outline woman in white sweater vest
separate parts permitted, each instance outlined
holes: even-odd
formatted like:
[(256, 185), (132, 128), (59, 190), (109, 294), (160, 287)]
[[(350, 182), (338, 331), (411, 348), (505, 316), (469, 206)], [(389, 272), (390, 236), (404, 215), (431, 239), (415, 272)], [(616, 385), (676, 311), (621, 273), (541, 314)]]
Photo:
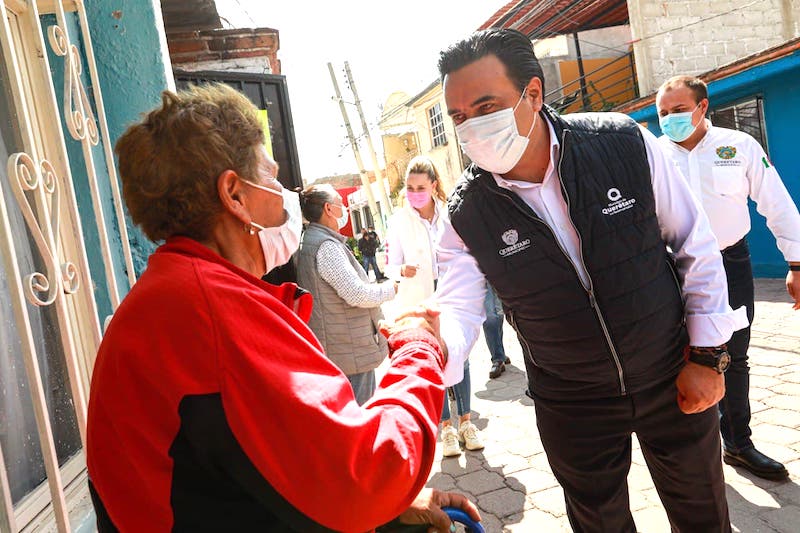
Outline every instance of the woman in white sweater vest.
[(377, 327), (383, 316), (379, 305), (394, 298), (397, 290), (396, 284), (371, 284), (362, 267), (352, 254), (339, 230), (347, 224), (348, 212), (338, 192), (329, 184), (310, 186), (300, 194), (303, 215), (309, 223), (304, 232), (296, 258), (299, 285), (313, 294), (314, 305), (308, 325), (320, 341), (327, 355), (348, 377), (358, 403), (362, 405), (372, 396), (376, 388), (375, 370), (388, 355), (388, 348)]

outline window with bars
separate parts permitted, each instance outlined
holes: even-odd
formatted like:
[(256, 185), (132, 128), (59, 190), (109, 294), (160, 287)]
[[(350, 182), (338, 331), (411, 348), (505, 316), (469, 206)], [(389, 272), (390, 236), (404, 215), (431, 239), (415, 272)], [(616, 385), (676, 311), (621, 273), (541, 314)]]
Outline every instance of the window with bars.
[(428, 115), (431, 131), (432, 147), (437, 148), (435, 147), (443, 146), (447, 144), (443, 118), (440, 103), (437, 103), (428, 109)]
[(764, 149), (765, 152), (769, 155), (763, 109), (763, 99), (760, 95), (756, 97), (727, 106), (715, 109), (709, 112), (708, 117), (714, 126), (722, 127), (746, 132), (756, 139)]

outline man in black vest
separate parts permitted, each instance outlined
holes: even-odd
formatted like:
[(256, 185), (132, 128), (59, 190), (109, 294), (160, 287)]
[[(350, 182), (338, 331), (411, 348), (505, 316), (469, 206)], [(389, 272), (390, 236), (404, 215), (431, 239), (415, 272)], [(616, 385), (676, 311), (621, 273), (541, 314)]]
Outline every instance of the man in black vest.
[(576, 531), (636, 531), (628, 503), (627, 477), (631, 460), (631, 434), (635, 432), (674, 531), (730, 531), (721, 460), (718, 414), (713, 407), (724, 394), (723, 373), (729, 360), (724, 344), (734, 331), (747, 325), (745, 309), (730, 310), (721, 258), (708, 223), (686, 185), (660, 151), (655, 137), (625, 115), (606, 113), (561, 116), (543, 104), (544, 80), (529, 39), (518, 31), (486, 29), (442, 52), (439, 64), (448, 111), (455, 124), (460, 145), (472, 161), (449, 200), (449, 218), (437, 249), (441, 276), (437, 292), (442, 336), (450, 355), (444, 381), (456, 382), (482, 322), (483, 276), (494, 287), (523, 347), (528, 377), (528, 394), (534, 399), (537, 425), (552, 469), (564, 490), (569, 521)]

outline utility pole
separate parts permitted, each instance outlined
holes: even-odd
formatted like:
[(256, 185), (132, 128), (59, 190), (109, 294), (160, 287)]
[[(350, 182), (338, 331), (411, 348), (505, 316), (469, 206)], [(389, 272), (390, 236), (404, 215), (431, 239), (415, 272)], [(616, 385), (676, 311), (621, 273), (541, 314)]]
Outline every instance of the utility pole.
[(380, 169), (376, 153), (372, 142), (371, 137), (354, 82), (349, 63), (345, 61), (345, 70), (349, 86), (353, 94), (355, 100), (355, 104), (359, 114), (363, 130), (371, 156), (374, 169), (386, 216), (391, 215), (393, 210), (388, 194), (385, 187), (382, 173)]
[(385, 237), (385, 230), (382, 218), (378, 216), (379, 212), (374, 197), (368, 175), (364, 167), (360, 152), (349, 121), (344, 102), (341, 95), (336, 77), (331, 63), (329, 61), (327, 64), (335, 92), (335, 99), (338, 101), (346, 129), (349, 141), (353, 150), (361, 178), (363, 188), (367, 198), (369, 208), (373, 214), (373, 220), (381, 237)]

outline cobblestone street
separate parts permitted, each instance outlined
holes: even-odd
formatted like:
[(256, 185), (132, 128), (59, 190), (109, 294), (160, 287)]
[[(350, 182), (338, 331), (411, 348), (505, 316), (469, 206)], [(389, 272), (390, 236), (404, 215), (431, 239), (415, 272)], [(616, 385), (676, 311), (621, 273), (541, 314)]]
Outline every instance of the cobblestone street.
[[(562, 491), (551, 472), (537, 432), (532, 401), (524, 395), (526, 381), (521, 351), (512, 328), (507, 323), (504, 332), (505, 348), (513, 363), (499, 379), (489, 380), (490, 359), (484, 340), (480, 338), (470, 358), (473, 395), (472, 402), (473, 420), (482, 432), (486, 447), (480, 452), (467, 451), (459, 457), (441, 459), (440, 443), (429, 486), (466, 493), (479, 506), (487, 532), (532, 532), (570, 531), (565, 511)], [(763, 480), (726, 465), (724, 470), (734, 532), (800, 532), (800, 355), (800, 311), (793, 312), (782, 280), (761, 280), (756, 282), (756, 313), (750, 352), (752, 425), (754, 442), (760, 450), (785, 464), (790, 473), (790, 480), (781, 482)], [(638, 530), (646, 533), (670, 531), (668, 522), (635, 439), (633, 463), (629, 476), (630, 500)]]

